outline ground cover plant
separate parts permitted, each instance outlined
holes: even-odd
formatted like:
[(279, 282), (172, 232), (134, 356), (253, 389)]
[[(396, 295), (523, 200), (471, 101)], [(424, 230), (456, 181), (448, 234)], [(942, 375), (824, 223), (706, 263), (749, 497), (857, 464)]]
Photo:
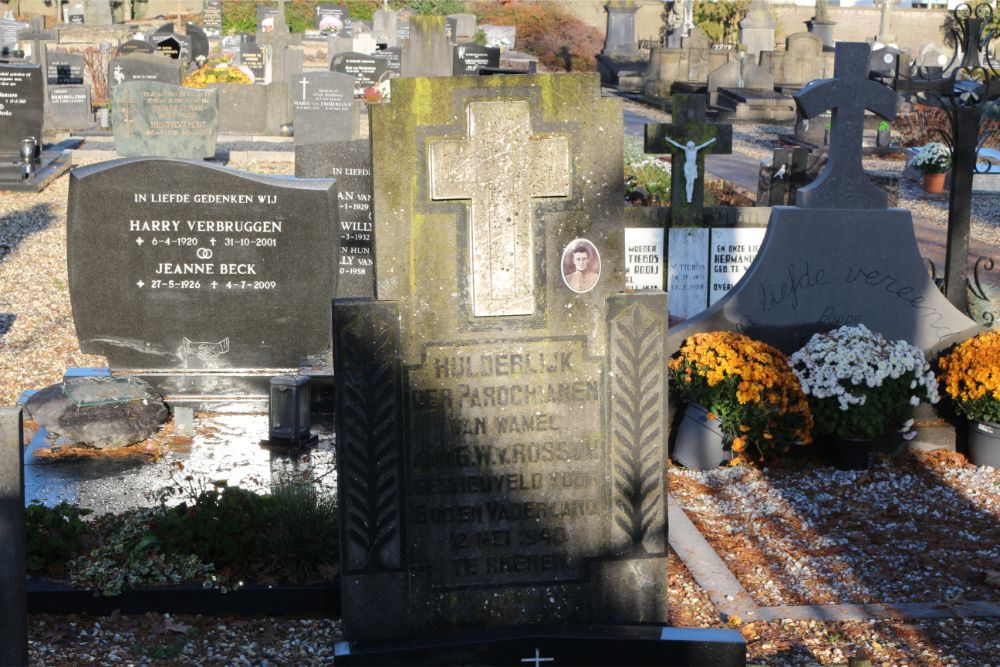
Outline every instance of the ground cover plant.
[(70, 583), (112, 596), (134, 587), (196, 582), (225, 592), (249, 581), (263, 582), (314, 583), (336, 577), (340, 543), (335, 498), (319, 491), (309, 479), (282, 479), (275, 483), (268, 494), (260, 494), (238, 487), (207, 488), (177, 505), (135, 509), (85, 520), (90, 511), (62, 502), (51, 509), (35, 503), (28, 507), (28, 570), (35, 575), (68, 576)]

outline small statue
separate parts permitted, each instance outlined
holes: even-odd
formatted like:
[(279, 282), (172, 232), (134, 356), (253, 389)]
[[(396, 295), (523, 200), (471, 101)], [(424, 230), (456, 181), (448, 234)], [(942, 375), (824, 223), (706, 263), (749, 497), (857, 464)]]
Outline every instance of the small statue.
[(715, 142), (715, 137), (699, 145), (695, 145), (693, 140), (688, 140), (684, 146), (665, 136), (666, 141), (684, 152), (685, 157), (684, 170), (686, 197), (686, 203), (692, 203), (694, 186), (697, 179), (697, 152)]

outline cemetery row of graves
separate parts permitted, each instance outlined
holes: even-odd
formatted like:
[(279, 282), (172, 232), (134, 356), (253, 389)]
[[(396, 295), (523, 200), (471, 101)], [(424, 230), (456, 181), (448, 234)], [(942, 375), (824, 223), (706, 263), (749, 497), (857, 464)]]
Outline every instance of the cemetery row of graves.
[[(644, 122), (642, 163), (632, 162), (626, 194), (625, 121), (621, 93), (635, 82), (634, 2), (610, 2), (601, 73), (538, 73), (506, 36), (483, 48), (468, 16), (410, 16), (402, 33), (395, 12), (383, 8), (369, 27), (341, 12), (316, 13), (316, 30), (327, 29), (329, 66), (309, 70), (280, 4), (258, 11), (257, 33), (228, 40), (190, 22), (182, 35), (169, 23), (118, 44), (106, 64), (111, 109), (104, 120), (80, 103), (80, 129), (53, 136), (53, 92), (69, 86), (88, 97), (88, 60), (44, 47), (53, 38), (36, 21), (14, 40), (34, 43), (26, 62), (0, 63), (9, 114), (0, 115), (0, 286), (1, 374), (0, 465), (0, 640), (15, 665), (25, 661), (25, 611), (100, 610), (118, 635), (136, 636), (123, 615), (148, 611), (323, 615), (291, 632), (320, 644), (315, 663), (747, 664), (815, 664), (867, 658), (886, 664), (964, 664), (996, 655), (997, 502), (1000, 395), (994, 368), (1000, 333), (989, 330), (988, 290), (968, 265), (972, 217), (985, 209), (973, 200), (975, 153), (962, 141), (994, 92), (991, 81), (957, 75), (984, 65), (965, 61), (950, 72), (952, 146), (926, 146), (909, 164), (930, 172), (952, 166), (948, 196), (916, 194), (881, 123), (895, 123), (906, 90), (942, 92), (946, 66), (918, 81), (874, 70), (871, 44), (842, 41), (828, 50), (812, 33), (715, 66), (688, 24), (648, 62), (642, 81), (704, 80), (669, 59), (704, 69), (707, 86), (670, 87), (670, 122)], [(155, 615), (137, 625), (176, 640), (113, 644), (131, 657), (228, 664), (279, 630), (270, 618), (247, 620), (226, 643), (205, 620)], [(708, 173), (754, 153), (755, 208), (712, 203)], [(909, 202), (948, 206), (942, 287), (924, 259)], [(59, 663), (58, 636), (90, 622), (43, 616), (32, 621), (32, 661)], [(734, 124), (750, 117), (789, 124), (789, 144), (762, 165), (748, 139), (779, 134)], [(791, 77), (794, 49), (811, 50), (805, 81)], [(236, 67), (198, 68), (227, 48)], [(896, 173), (870, 173), (870, 154)], [(290, 655), (275, 648), (267, 660), (285, 665)]]

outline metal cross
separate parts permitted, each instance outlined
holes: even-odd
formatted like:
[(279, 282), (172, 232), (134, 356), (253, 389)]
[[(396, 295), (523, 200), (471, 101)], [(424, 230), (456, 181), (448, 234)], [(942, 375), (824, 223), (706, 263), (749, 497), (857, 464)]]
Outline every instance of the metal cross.
[(540, 650), (536, 648), (535, 651), (535, 656), (532, 658), (525, 658), (520, 660), (520, 662), (525, 663), (533, 663), (535, 667), (540, 667), (540, 663), (545, 662), (554, 662), (554, 658), (544, 658), (540, 657)]
[(887, 194), (872, 184), (862, 168), (861, 155), (865, 109), (871, 110), (887, 120), (891, 120), (897, 115), (900, 97), (888, 87), (868, 79), (869, 47), (867, 43), (840, 42), (836, 44), (834, 78), (812, 82), (795, 94), (796, 103), (805, 117), (812, 118), (827, 110), (832, 110), (829, 158), (824, 170), (814, 182), (798, 191), (796, 203), (801, 207), (835, 209), (858, 208), (872, 208), (872, 201), (881, 202), (881, 208), (886, 206)]

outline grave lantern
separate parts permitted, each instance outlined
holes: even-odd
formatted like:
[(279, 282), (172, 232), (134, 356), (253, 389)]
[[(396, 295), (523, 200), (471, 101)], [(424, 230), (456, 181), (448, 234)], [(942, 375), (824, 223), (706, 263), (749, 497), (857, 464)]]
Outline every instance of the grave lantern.
[(311, 415), (310, 408), (311, 394), (310, 377), (300, 376), (283, 376), (271, 377), (269, 385), (269, 437), (273, 440), (283, 440), (297, 442), (310, 439)]

